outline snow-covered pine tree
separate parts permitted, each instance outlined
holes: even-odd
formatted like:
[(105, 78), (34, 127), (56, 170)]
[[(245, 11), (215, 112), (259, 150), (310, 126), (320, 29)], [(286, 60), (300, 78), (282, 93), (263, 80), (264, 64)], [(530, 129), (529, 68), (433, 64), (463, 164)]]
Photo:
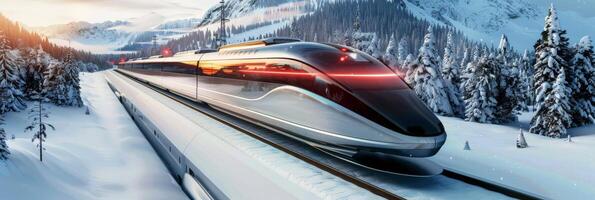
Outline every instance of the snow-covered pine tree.
[(60, 62), (55, 62), (50, 65), (49, 70), (47, 74), (44, 79), (43, 88), (43, 95), (52, 102), (58, 105), (64, 105), (68, 101), (67, 92), (68, 92), (66, 79), (65, 76), (65, 64)]
[(350, 34), (352, 34), (349, 36), (345, 38), (349, 38), (349, 41), (345, 41), (346, 45), (350, 46), (363, 51), (364, 49), (359, 48), (361, 45), (361, 36), (360, 36), (362, 32), (361, 27), (361, 11), (359, 5), (359, 3), (357, 3), (356, 11), (356, 15), (353, 24), (353, 29)]
[(290, 37), (293, 38), (301, 39), (301, 36), (298, 25), (297, 26), (296, 21), (298, 20), (294, 19), (291, 24), (290, 31)]
[(460, 72), (459, 69), (454, 51), (455, 45), (454, 47), (453, 35), (452, 30), (448, 32), (447, 40), (445, 50), (444, 48), (444, 53), (442, 65), (442, 75), (444, 79), (444, 80), (448, 81), (454, 85), (459, 85)]
[(26, 88), (25, 89), (26, 84), (25, 79), (26, 81), (27, 71), (27, 64), (24, 58), (23, 59), (25, 51), (25, 50), (23, 47), (22, 49), (18, 49), (17, 53), (18, 53), (15, 60), (16, 66), (17, 64), (18, 77), (20, 81), (19, 90), (23, 95), (24, 97), (24, 92)]
[(72, 52), (69, 52), (66, 57), (64, 61), (64, 70), (65, 74), (64, 74), (66, 89), (66, 94), (67, 100), (64, 105), (81, 107), (83, 104), (80, 94), (80, 85), (79, 72), (79, 68), (76, 64)]
[[(534, 67), (534, 83), (533, 88), (535, 95), (535, 105), (537, 108), (536, 114), (531, 121), (532, 126), (530, 130), (531, 133), (555, 137), (561, 137), (566, 135), (566, 128), (570, 127), (571, 118), (566, 116), (569, 112), (569, 107), (566, 81), (567, 79), (566, 74), (568, 67), (567, 61), (559, 53), (568, 51), (560, 35), (566, 32), (561, 30), (555, 8), (551, 5), (548, 15), (545, 19), (545, 25), (540, 38), (535, 45), (535, 53), (536, 61)], [(565, 80), (560, 80), (561, 75)]]
[(27, 70), (25, 82), (26, 82), (25, 89), (25, 96), (31, 99), (36, 99), (41, 98), (41, 86), (44, 81), (44, 75), (47, 71), (47, 57), (43, 51), (40, 45), (39, 47), (28, 50), (25, 55), (25, 59)]
[(471, 61), (478, 61), (482, 54), (481, 53), (479, 45), (475, 44), (473, 48), (472, 53)]
[(380, 59), (381, 59), (381, 56), (378, 38), (376, 35), (377, 34), (374, 34), (371, 41), (369, 43), (367, 47), (365, 52), (375, 58)]
[(342, 44), (349, 46), (351, 46), (346, 44), (345, 44), (344, 37), (346, 35), (351, 35), (346, 33), (350, 32), (348, 31), (344, 33), (340, 32), (339, 30), (335, 30), (332, 35), (329, 36), (328, 42), (334, 43), (337, 44)]
[[(537, 96), (544, 95), (546, 96), (542, 101), (543, 103), (539, 105), (535, 117), (532, 119), (531, 124), (530, 132), (536, 134), (557, 138), (563, 138), (567, 136), (567, 131), (566, 127), (570, 126), (572, 122), (571, 110), (568, 98), (571, 93), (570, 92), (566, 84), (565, 70), (561, 70), (552, 86), (546, 83), (542, 84), (541, 87), (551, 87), (550, 93), (540, 94)], [(547, 89), (539, 88), (540, 91), (544, 91)]]
[[(467, 64), (469, 61), (469, 48), (465, 47), (464, 50), (462, 58), (460, 62), (460, 70), (459, 77), (461, 72), (462, 74), (462, 72), (467, 65)], [(459, 78), (460, 80), (460, 77)]]
[(449, 101), (449, 95), (452, 93), (451, 88), (446, 87), (445, 83), (441, 76), (439, 69), (439, 63), (438, 56), (434, 47), (434, 41), (432, 27), (430, 26), (427, 33), (424, 38), (424, 42), (422, 46), (419, 50), (419, 54), (415, 65), (408, 70), (407, 74), (409, 77), (405, 79), (414, 90), (419, 98), (434, 112), (441, 115), (449, 116), (453, 116), (453, 110)]
[(408, 54), (406, 58), (401, 65), (401, 75), (404, 76), (406, 82), (412, 82), (412, 80), (407, 80), (407, 77), (411, 77), (412, 78), (414, 76), (408, 76), (411, 75), (407, 73), (411, 73), (415, 70), (410, 70), (412, 69), (414, 64), (415, 64), (415, 59), (413, 55), (412, 54)]
[(529, 56), (528, 50), (525, 49), (525, 50), (520, 62), (521, 76), (521, 81), (523, 81), (523, 85), (527, 88), (524, 89), (525, 93), (525, 101), (527, 105), (534, 105), (534, 100), (535, 98), (534, 91), (532, 88), (533, 82), (533, 76), (534, 72), (533, 67), (531, 60)]
[(523, 63), (521, 58), (517, 58), (513, 63), (513, 65), (518, 71), (518, 84), (519, 84), (517, 88), (518, 100), (517, 107), (514, 109), (517, 111), (528, 111), (528, 107), (530, 98), (529, 94), (530, 88), (529, 82), (527, 80), (528, 74), (527, 76), (526, 71), (522, 70), (523, 68)]
[(464, 147), (463, 150), (471, 150), (470, 146), (468, 141), (465, 141)]
[[(479, 58), (475, 59), (475, 50), (479, 48), (476, 46), (474, 46), (473, 49), (473, 54), (470, 60), (466, 62), (461, 62), (466, 64), (462, 65), (461, 66), (459, 81), (459, 90), (461, 93), (463, 97), (464, 95), (465, 88), (466, 83), (468, 80), (472, 75), (473, 71), (478, 64)], [(468, 58), (464, 56), (463, 61), (470, 59)], [(468, 53), (468, 49), (466, 49), (465, 53)], [(463, 99), (465, 99), (464, 96)]]
[(398, 52), (397, 45), (395, 37), (395, 35), (393, 34), (390, 39), (386, 50), (384, 55), (383, 58), (384, 63), (386, 64), (394, 71), (400, 70), (400, 67), (398, 67)]
[(8, 41), (5, 36), (3, 32), (0, 31), (0, 114), (12, 111), (20, 111), (26, 107), (23, 101), (23, 93), (19, 90), (22, 85), (21, 80), (19, 76), (19, 71), (16, 65), (15, 61), (10, 54), (10, 46), (8, 46)]
[(517, 138), (516, 143), (516, 147), (519, 148), (526, 148), (528, 147), (528, 143), (527, 143), (522, 129), (521, 128), (519, 136)]
[[(5, 130), (1, 127), (0, 128), (0, 160), (6, 160), (10, 154), (10, 153), (7, 143), (6, 145), (6, 140), (7, 138)], [(0, 125), (4, 125), (3, 120), (1, 115), (0, 118)]]
[(405, 67), (406, 67), (405, 62), (406, 59), (409, 54), (410, 56), (410, 53), (408, 49), (408, 45), (409, 46), (407, 41), (404, 36), (399, 42), (398, 45), (398, 58), (397, 56), (398, 61), (398, 65), (402, 66), (401, 67), (401, 71), (406, 71), (402, 69)]
[(32, 107), (29, 113), (29, 119), (31, 120), (31, 124), (25, 128), (25, 132), (30, 131), (35, 131), (34, 135), (32, 139), (32, 142), (38, 141), (37, 147), (39, 150), (40, 162), (43, 162), (43, 152), (45, 149), (42, 144), (45, 142), (45, 138), (47, 138), (47, 134), (46, 132), (48, 128), (55, 130), (55, 127), (51, 124), (45, 121), (44, 120), (49, 118), (49, 114), (45, 108), (43, 107), (43, 103), (41, 99), (37, 100), (37, 104)]
[(487, 123), (494, 123), (497, 121), (495, 115), (497, 103), (495, 98), (497, 95), (497, 80), (496, 78), (498, 62), (494, 58), (484, 55), (476, 62), (472, 62), (468, 63), (470, 73), (464, 85), (463, 97), (465, 105), (465, 120), (474, 122)]
[(520, 94), (519, 73), (515, 66), (510, 61), (511, 57), (509, 51), (509, 45), (507, 37), (503, 33), (498, 49), (498, 53), (496, 58), (498, 62), (496, 74), (497, 84), (498, 82), (497, 89), (498, 93), (496, 97), (497, 106), (496, 107), (495, 117), (497, 118), (498, 123), (504, 123), (514, 121), (517, 119), (515, 110), (518, 106), (519, 99), (522, 99), (522, 95)]
[(450, 92), (448, 93), (449, 97), (449, 102), (452, 108), (454, 116), (464, 116), (464, 106), (461, 100), (460, 96), (459, 86), (460, 76), (459, 67), (456, 61), (456, 56), (454, 52), (453, 34), (451, 29), (448, 33), (446, 47), (445, 46), (441, 72), (444, 80), (445, 86)]
[(584, 36), (577, 45), (576, 54), (570, 62), (574, 69), (574, 74), (572, 82), (574, 85), (574, 89), (572, 92), (572, 99), (574, 100), (575, 112), (573, 115), (573, 123), (578, 126), (581, 126), (587, 124), (595, 123), (595, 70), (594, 65), (595, 61), (593, 57), (593, 47), (589, 36)]

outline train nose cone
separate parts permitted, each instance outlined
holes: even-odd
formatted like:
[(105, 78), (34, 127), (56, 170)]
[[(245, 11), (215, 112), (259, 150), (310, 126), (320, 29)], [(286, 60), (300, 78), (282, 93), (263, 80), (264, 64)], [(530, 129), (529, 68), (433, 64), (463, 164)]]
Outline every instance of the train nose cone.
[(377, 90), (355, 91), (354, 93), (356, 97), (364, 102), (370, 107), (402, 130), (394, 130), (406, 135), (426, 137), (437, 136), (443, 134), (444, 130), (439, 120), (418, 98), (412, 90), (406, 89), (401, 89), (397, 90)]

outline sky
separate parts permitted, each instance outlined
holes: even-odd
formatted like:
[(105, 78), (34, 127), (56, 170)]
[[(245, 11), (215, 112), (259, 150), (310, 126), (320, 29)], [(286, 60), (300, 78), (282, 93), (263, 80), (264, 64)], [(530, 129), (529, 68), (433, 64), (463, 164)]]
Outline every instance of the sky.
[[(140, 17), (153, 13), (158, 13), (169, 19), (174, 19), (194, 17), (201, 17), (204, 12), (213, 5), (219, 2), (219, 0), (0, 0), (0, 12), (11, 19), (21, 22), (30, 27), (69, 23), (74, 21), (101, 22), (108, 20), (125, 20), (131, 18)], [(595, 17), (595, 0), (529, 0), (546, 4), (552, 2), (561, 10), (569, 9), (574, 11), (581, 15), (591, 17)]]
[(57, 24), (63, 24), (75, 21), (100, 22), (108, 20), (124, 20), (154, 13), (158, 13), (168, 18), (172, 19), (194, 17), (201, 17), (204, 12), (213, 5), (215, 5), (220, 0), (0, 0), (0, 13), (12, 19), (31, 27), (40, 26), (45, 26)]

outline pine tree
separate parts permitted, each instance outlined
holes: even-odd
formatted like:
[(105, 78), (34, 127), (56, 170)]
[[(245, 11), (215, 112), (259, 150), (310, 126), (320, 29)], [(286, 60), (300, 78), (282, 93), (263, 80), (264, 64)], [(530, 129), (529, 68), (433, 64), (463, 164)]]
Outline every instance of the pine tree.
[(411, 77), (406, 78), (420, 99), (434, 112), (441, 115), (452, 116), (454, 113), (449, 101), (449, 95), (454, 91), (450, 91), (450, 88), (446, 87), (439, 70), (439, 66), (438, 56), (434, 47), (432, 27), (430, 26), (427, 33), (424, 38), (424, 42), (419, 51), (419, 55), (415, 64), (408, 70), (407, 75)]
[[(463, 96), (464, 96), (464, 92), (465, 90), (466, 84), (469, 78), (471, 78), (473, 71), (478, 64), (479, 58), (475, 59), (476, 51), (479, 47), (475, 46), (473, 48), (473, 55), (470, 61), (466, 62), (461, 62), (466, 64), (462, 65), (461, 64), (461, 69), (459, 77), (459, 90)], [(465, 51), (466, 54), (464, 55), (463, 60), (464, 61), (468, 59), (465, 55), (469, 52), (467, 48)], [(464, 97), (462, 98), (465, 99)]]
[(574, 69), (574, 77), (571, 83), (573, 84), (572, 94), (572, 98), (574, 101), (575, 111), (573, 114), (573, 123), (578, 126), (595, 123), (595, 70), (594, 65), (595, 61), (593, 58), (593, 47), (591, 43), (591, 39), (587, 36), (584, 36), (577, 45), (575, 57), (570, 61)]
[[(5, 130), (1, 127), (0, 128), (0, 160), (6, 160), (10, 154), (10, 152), (7, 144), (6, 143), (6, 139), (7, 139)], [(0, 125), (4, 125), (3, 120), (1, 115), (0, 118)]]
[(525, 50), (520, 62), (521, 76), (521, 80), (523, 83), (523, 87), (525, 87), (524, 92), (525, 90), (525, 100), (526, 104), (530, 105), (534, 105), (534, 101), (535, 97), (534, 91), (532, 88), (533, 83), (534, 83), (533, 79), (534, 69), (533, 71), (533, 66), (529, 57), (529, 55), (528, 50)]
[(398, 51), (396, 42), (394, 34), (393, 34), (390, 39), (387, 48), (383, 57), (384, 63), (388, 65), (394, 71), (400, 70), (400, 68), (398, 66)]
[(478, 45), (476, 45), (473, 47), (472, 54), (472, 58), (471, 56), (472, 60), (470, 61), (478, 61), (481, 56), (481, 53)]
[(397, 57), (398, 61), (398, 65), (401, 65), (401, 70), (405, 71), (403, 69), (405, 66), (406, 68), (405, 61), (408, 55), (410, 55), (410, 53), (408, 49), (408, 45), (409, 46), (407, 41), (404, 37), (399, 41), (398, 48), (398, 55)]
[(41, 98), (41, 91), (42, 93), (41, 86), (44, 81), (44, 75), (47, 71), (47, 56), (41, 47), (36, 47), (38, 48), (31, 49), (24, 54), (27, 70), (26, 76), (25, 83), (26, 81), (25, 90), (25, 96), (31, 99), (37, 99)]
[(460, 98), (459, 83), (460, 79), (459, 66), (457, 65), (454, 50), (453, 34), (452, 30), (448, 32), (447, 41), (446, 48), (445, 46), (441, 71), (443, 79), (444, 79), (445, 87), (448, 88), (449, 93), (449, 102), (453, 110), (453, 114), (456, 116), (463, 116), (464, 114), (463, 110), (464, 108)]
[(44, 121), (45, 119), (49, 118), (49, 114), (45, 108), (43, 107), (43, 103), (41, 99), (39, 99), (34, 107), (30, 109), (29, 115), (29, 119), (32, 120), (30, 125), (25, 128), (25, 132), (30, 131), (35, 131), (34, 135), (32, 139), (32, 142), (38, 141), (37, 147), (39, 150), (40, 162), (43, 162), (43, 151), (46, 149), (42, 146), (47, 136), (46, 132), (48, 128), (55, 130), (53, 125)]
[[(464, 48), (463, 56), (460, 63), (460, 68), (465, 68), (465, 67), (469, 61), (469, 48)], [(463, 70), (465, 69), (461, 69), (461, 71)]]
[(68, 101), (68, 97), (66, 95), (68, 90), (67, 88), (65, 74), (65, 64), (60, 62), (55, 62), (50, 65), (49, 71), (45, 77), (43, 85), (43, 95), (52, 102), (58, 105), (64, 105)]
[(0, 114), (12, 111), (20, 111), (26, 107), (23, 101), (23, 93), (19, 90), (23, 83), (21, 81), (19, 76), (19, 72), (14, 59), (10, 56), (10, 47), (8, 46), (8, 42), (4, 34), (5, 33), (0, 32)]
[[(562, 69), (555, 81), (551, 86), (546, 83), (541, 85), (541, 87), (551, 87), (551, 91), (547, 94), (543, 100), (543, 104), (539, 105), (535, 117), (532, 119), (531, 124), (530, 132), (550, 137), (559, 138), (567, 137), (567, 132), (566, 127), (569, 127), (572, 122), (572, 120), (570, 112), (571, 110), (568, 97), (571, 94), (566, 85), (565, 73)], [(546, 89), (540, 88), (541, 92)]]
[(468, 141), (465, 141), (464, 147), (463, 150), (471, 150), (470, 146)]
[(497, 93), (497, 83), (496, 74), (498, 62), (493, 58), (485, 55), (476, 62), (468, 63), (470, 75), (464, 85), (463, 97), (465, 105), (465, 120), (474, 122), (487, 123), (496, 123), (496, 118), (495, 114), (497, 103), (496, 99)]
[(68, 53), (63, 62), (59, 62), (53, 63), (50, 67), (50, 69), (45, 78), (45, 82), (43, 84), (44, 88), (43, 92), (46, 98), (57, 105), (70, 106), (76, 106), (80, 107), (83, 104), (80, 96), (79, 73), (78, 68), (76, 64), (72, 58), (72, 54)]
[(297, 26), (296, 21), (298, 20), (294, 19), (291, 24), (291, 28), (290, 37), (298, 39), (302, 38), (301, 37), (301, 33), (300, 33), (298, 25)]
[(447, 39), (446, 46), (444, 50), (444, 53), (442, 65), (442, 75), (445, 80), (450, 82), (454, 85), (459, 85), (459, 79), (460, 75), (458, 63), (457, 65), (456, 60), (456, 56), (454, 52), (454, 44), (453, 40), (452, 31), (449, 31), (448, 34)]
[(526, 71), (523, 70), (523, 62), (521, 59), (517, 59), (517, 60), (513, 62), (514, 69), (518, 70), (518, 75), (514, 76), (519, 78), (517, 79), (518, 84), (517, 91), (516, 91), (518, 98), (517, 107), (514, 109), (517, 111), (528, 111), (528, 106), (530, 98), (531, 98), (530, 93), (530, 87), (526, 72)]
[(66, 96), (68, 101), (64, 105), (70, 106), (74, 106), (81, 107), (83, 104), (80, 94), (80, 85), (79, 72), (79, 68), (76, 64), (73, 57), (72, 52), (69, 52), (66, 57), (64, 61), (64, 69), (65, 74), (64, 74), (66, 89)]
[(517, 138), (516, 143), (516, 147), (519, 148), (526, 148), (528, 147), (528, 143), (527, 143), (522, 129), (521, 128), (519, 136)]
[(507, 37), (503, 34), (501, 38), (498, 50), (498, 54), (496, 58), (498, 62), (496, 74), (497, 82), (498, 83), (497, 88), (498, 93), (496, 97), (497, 105), (495, 115), (499, 123), (504, 123), (514, 121), (516, 120), (516, 114), (515, 110), (518, 106), (518, 101), (523, 98), (520, 92), (519, 77), (519, 73), (515, 66), (510, 61), (509, 45)]
[(412, 72), (414, 71), (409, 69), (411, 69), (413, 64), (415, 63), (415, 59), (413, 55), (409, 53), (401, 65), (401, 73), (399, 74), (405, 75), (405, 80), (408, 82), (412, 82), (412, 80), (407, 81), (406, 77), (410, 77), (412, 78), (414, 76), (408, 76), (411, 75), (406, 73)]
[[(533, 89), (536, 95), (535, 102), (537, 109), (536, 115), (532, 118), (531, 122), (532, 126), (530, 130), (531, 133), (555, 137), (561, 137), (566, 135), (566, 128), (570, 127), (570, 117), (567, 117), (569, 107), (566, 83), (567, 79), (566, 74), (569, 66), (563, 56), (568, 50), (566, 44), (568, 40), (561, 36), (565, 34), (565, 31), (561, 30), (555, 8), (552, 5), (549, 10), (548, 16), (546, 17), (544, 30), (541, 34), (541, 38), (536, 42), (535, 47), (536, 62), (534, 66), (534, 82)], [(564, 79), (560, 80), (561, 75)]]
[(365, 52), (375, 58), (379, 59), (381, 58), (380, 49), (379, 45), (380, 45), (377, 37), (375, 33), (368, 45)]

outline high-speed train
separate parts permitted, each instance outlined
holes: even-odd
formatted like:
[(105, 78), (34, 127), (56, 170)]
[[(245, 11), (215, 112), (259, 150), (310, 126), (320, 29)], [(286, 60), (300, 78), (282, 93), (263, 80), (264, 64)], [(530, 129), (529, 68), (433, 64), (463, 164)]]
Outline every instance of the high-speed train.
[(253, 122), (337, 155), (348, 157), (377, 154), (410, 157), (428, 157), (437, 153), (446, 140), (446, 134), (443, 126), (437, 117), (432, 113), (400, 77), (388, 67), (376, 59), (358, 50), (338, 45), (307, 42), (286, 38), (271, 38), (224, 46), (215, 51), (200, 51), (182, 53), (169, 57), (129, 61), (119, 64), (118, 71), (192, 100), (206, 103), (212, 107), (246, 120)]

